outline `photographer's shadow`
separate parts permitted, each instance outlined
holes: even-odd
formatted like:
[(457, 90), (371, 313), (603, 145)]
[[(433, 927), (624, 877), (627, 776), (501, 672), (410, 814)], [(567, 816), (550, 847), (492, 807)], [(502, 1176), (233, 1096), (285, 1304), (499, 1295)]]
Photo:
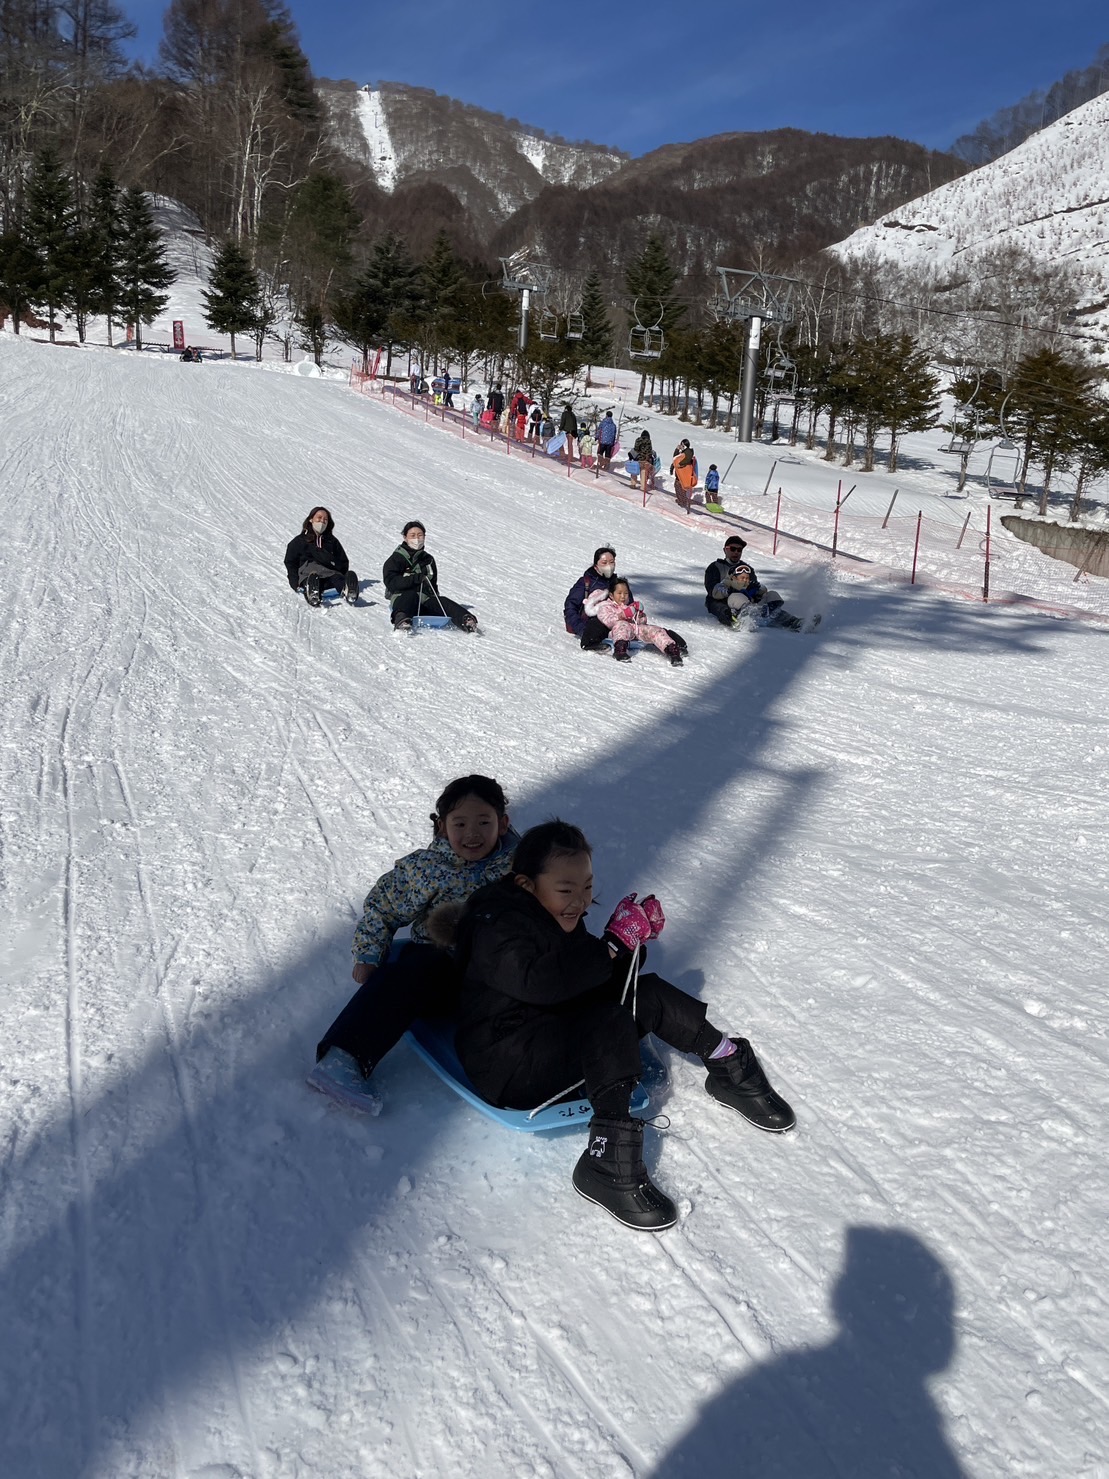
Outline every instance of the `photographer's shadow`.
[(846, 1479), (961, 1479), (963, 1472), (948, 1444), (941, 1415), (927, 1388), (926, 1379), (948, 1367), (954, 1351), (954, 1286), (944, 1267), (916, 1237), (902, 1230), (855, 1226), (847, 1232), (845, 1267), (833, 1291), (833, 1309), (843, 1328), (828, 1346), (788, 1354), (746, 1376), (712, 1401), (654, 1471), (651, 1479), (692, 1479), (710, 1473), (724, 1479)]

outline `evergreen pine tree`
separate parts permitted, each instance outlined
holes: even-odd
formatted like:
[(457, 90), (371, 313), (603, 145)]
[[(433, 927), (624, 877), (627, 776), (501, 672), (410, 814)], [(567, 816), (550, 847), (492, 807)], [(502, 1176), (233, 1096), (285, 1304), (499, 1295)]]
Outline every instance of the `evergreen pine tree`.
[(369, 263), (347, 292), (338, 294), (332, 305), (332, 318), (339, 337), (360, 351), (366, 370), (370, 347), (387, 344), (386, 374), (391, 373), (392, 339), (403, 336), (418, 315), (422, 300), (421, 269), (410, 256), (402, 239), (389, 232), (375, 243)]
[(113, 319), (117, 317), (122, 294), (120, 275), (120, 196), (118, 186), (110, 170), (103, 168), (94, 181), (87, 215), (86, 236), (87, 243), (86, 270), (88, 280), (89, 312), (106, 318), (108, 343), (112, 343)]
[(209, 280), (209, 289), (201, 294), (205, 307), (205, 321), (210, 329), (230, 335), (232, 359), (236, 358), (235, 335), (252, 331), (257, 319), (261, 294), (261, 284), (247, 254), (237, 242), (228, 239), (217, 254)]
[(25, 240), (35, 255), (37, 263), (33, 288), (33, 302), (45, 307), (48, 316), (50, 341), (55, 343), (58, 312), (71, 302), (76, 261), (74, 251), (74, 207), (72, 186), (53, 149), (45, 148), (36, 158), (28, 184)]
[(166, 261), (161, 235), (156, 226), (151, 205), (145, 194), (138, 187), (130, 187), (123, 196), (119, 238), (119, 277), (121, 286), (119, 308), (126, 322), (134, 324), (136, 349), (142, 349), (142, 325), (151, 323), (170, 299), (163, 289), (171, 285), (176, 275)]
[(581, 357), (587, 366), (611, 364), (614, 338), (602, 289), (600, 274), (593, 269), (586, 277), (582, 286), (581, 307), (583, 331), (579, 346)]
[[(638, 327), (660, 330), (664, 341), (667, 333), (677, 326), (686, 313), (686, 307), (677, 296), (678, 275), (670, 260), (661, 237), (653, 232), (648, 238), (643, 251), (625, 271), (625, 287), (631, 303), (628, 315), (629, 332)], [(638, 403), (642, 404), (645, 394), (647, 371), (642, 372)]]
[(19, 335), (21, 316), (31, 304), (38, 276), (38, 258), (21, 232), (13, 230), (0, 236), (0, 324), (2, 324), (2, 312), (5, 307), (12, 314), (14, 334)]
[(439, 230), (428, 256), (422, 264), (420, 277), (423, 299), (420, 315), (421, 337), (426, 358), (432, 360), (434, 369), (438, 370), (438, 356), (450, 337), (451, 327), (463, 309), (467, 285), (465, 273), (444, 230)]

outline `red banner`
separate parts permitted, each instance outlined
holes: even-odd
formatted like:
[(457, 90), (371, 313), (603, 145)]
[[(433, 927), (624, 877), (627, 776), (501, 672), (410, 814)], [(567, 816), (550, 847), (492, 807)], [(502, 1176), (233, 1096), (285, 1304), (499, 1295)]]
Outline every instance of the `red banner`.
[(175, 351), (183, 351), (185, 347), (185, 339), (183, 321), (178, 320), (174, 320), (172, 325), (173, 333), (173, 346)]

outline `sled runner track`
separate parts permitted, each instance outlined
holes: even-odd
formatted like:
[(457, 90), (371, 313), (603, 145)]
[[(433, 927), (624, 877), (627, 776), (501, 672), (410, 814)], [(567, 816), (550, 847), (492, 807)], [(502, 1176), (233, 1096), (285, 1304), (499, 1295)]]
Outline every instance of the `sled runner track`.
[[(253, 1475), (263, 1473), (235, 1343), (225, 1316), (229, 1305), (229, 1282), (217, 1239), (212, 1232), (210, 1210), (211, 1200), (206, 1182), (195, 1108), (185, 1066), (184, 1053), (168, 993), (157, 919), (154, 909), (141, 846), (135, 864), (136, 883), (146, 925), (151, 966), (175, 1092), (181, 1108), (183, 1126), (189, 1150), (206, 1246), (204, 1263), (215, 1275), (215, 1299), (218, 1309), (215, 1315), (231, 1375), (240, 1424), (251, 1459)], [(113, 758), (112, 764), (135, 836), (141, 835), (139, 818), (125, 772), (118, 758)]]
[[(625, 1431), (616, 1428), (612, 1412), (594, 1396), (585, 1380), (549, 1338), (470, 1255), (461, 1237), (446, 1233), (453, 1269), (457, 1269), (466, 1291), (467, 1307), (460, 1307), (441, 1278), (429, 1278), (428, 1255), (409, 1242), (408, 1252), (452, 1327), (466, 1357), (467, 1368), (483, 1373), (506, 1411), (516, 1414), (538, 1439), (543, 1457), (558, 1453), (587, 1476), (598, 1455), (574, 1454), (559, 1437), (564, 1415), (556, 1405), (547, 1414), (537, 1411), (533, 1402), (520, 1398), (520, 1372), (507, 1367), (501, 1354), (506, 1347), (505, 1327), (524, 1329), (553, 1374), (557, 1374), (567, 1390), (566, 1408), (588, 1411), (595, 1436), (635, 1474), (648, 1474), (650, 1465), (646, 1456)], [(487, 1313), (469, 1306), (476, 1293), (483, 1294), (491, 1308)], [(479, 1343), (473, 1332), (483, 1328), (488, 1338)], [(549, 1380), (541, 1389), (551, 1391)]]
[(91, 1206), (92, 1196), (85, 1122), (83, 1049), (81, 1028), (82, 1004), (77, 936), (80, 901), (80, 884), (75, 807), (75, 774), (69, 751), (70, 733), (75, 710), (91, 678), (96, 658), (91, 660), (81, 676), (72, 682), (57, 731), (57, 756), (62, 806), (65, 818), (66, 852), (61, 906), (65, 957), (66, 996), (65, 1033), (72, 1150), (76, 1192), (72, 1216), (74, 1242), (76, 1337), (81, 1375), (79, 1399), (82, 1453), (91, 1453), (99, 1413), (97, 1367), (92, 1348), (94, 1325)]

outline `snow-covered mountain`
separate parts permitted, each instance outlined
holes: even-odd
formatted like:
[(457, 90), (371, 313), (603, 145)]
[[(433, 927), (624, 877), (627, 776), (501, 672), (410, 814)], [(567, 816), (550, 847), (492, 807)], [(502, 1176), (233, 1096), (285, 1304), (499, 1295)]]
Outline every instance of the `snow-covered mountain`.
[(629, 157), (621, 151), (584, 142), (570, 143), (518, 122), (425, 89), (391, 82), (357, 87), (350, 83), (320, 80), (316, 83), (341, 149), (368, 169), (378, 187), (390, 194), (400, 183), (443, 182), (483, 227), (500, 223), (550, 184), (588, 188), (619, 170)]
[(915, 200), (859, 230), (831, 250), (843, 258), (893, 264), (938, 281), (1001, 247), (1016, 247), (1040, 262), (1077, 267), (1084, 290), (1075, 305), (1079, 325), (1109, 327), (1109, 136), (1109, 94), (1087, 102), (998, 159)]

